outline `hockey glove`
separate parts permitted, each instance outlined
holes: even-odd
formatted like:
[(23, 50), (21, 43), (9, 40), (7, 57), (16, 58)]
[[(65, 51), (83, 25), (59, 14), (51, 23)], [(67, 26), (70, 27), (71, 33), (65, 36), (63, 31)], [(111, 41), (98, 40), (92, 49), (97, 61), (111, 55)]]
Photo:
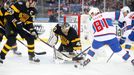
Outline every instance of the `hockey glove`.
[(20, 30), (21, 29), (23, 28), (24, 23), (19, 21), (16, 21), (16, 28)]
[(31, 34), (34, 38), (35, 39), (36, 39), (38, 38), (38, 34), (36, 30), (35, 29), (31, 29), (33, 30), (30, 30)]

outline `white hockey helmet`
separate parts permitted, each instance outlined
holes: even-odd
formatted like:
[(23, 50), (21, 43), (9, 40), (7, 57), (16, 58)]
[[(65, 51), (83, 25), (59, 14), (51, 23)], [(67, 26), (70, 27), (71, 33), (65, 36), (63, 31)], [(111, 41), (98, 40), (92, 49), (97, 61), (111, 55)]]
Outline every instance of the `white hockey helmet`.
[(130, 8), (128, 6), (124, 6), (121, 10), (121, 12), (125, 12), (130, 13)]
[(93, 15), (94, 14), (95, 15), (101, 12), (100, 11), (97, 7), (92, 7), (89, 12), (89, 15)]

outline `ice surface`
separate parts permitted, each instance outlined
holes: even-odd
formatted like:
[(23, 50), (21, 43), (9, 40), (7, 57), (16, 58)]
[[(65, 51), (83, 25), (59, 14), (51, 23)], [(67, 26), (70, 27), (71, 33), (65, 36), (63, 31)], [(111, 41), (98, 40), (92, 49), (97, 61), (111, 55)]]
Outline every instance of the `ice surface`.
[[(36, 45), (36, 52), (42, 51), (46, 51), (48, 53), (45, 55), (38, 55), (38, 58), (40, 58), (41, 62), (37, 64), (33, 63), (29, 63), (28, 58), (27, 52), (27, 48), (18, 42), (17, 41), (18, 49), (18, 50), (22, 52), (23, 53), (21, 57), (19, 57), (15, 55), (13, 55), (12, 51), (9, 52), (6, 58), (6, 60), (4, 60), (4, 64), (0, 64), (0, 75), (134, 75), (134, 68), (131, 64), (130, 61), (126, 62), (122, 62), (120, 56), (119, 58), (116, 54), (110, 59), (109, 63), (106, 63), (107, 60), (111, 53), (109, 49), (110, 48), (104, 47), (103, 50), (107, 50), (107, 54), (106, 57), (102, 58), (96, 58), (95, 61), (87, 65), (86, 67), (82, 68), (74, 68), (74, 63), (69, 63), (57, 64), (53, 62), (53, 49), (41, 42), (37, 41), (35, 45)], [(5, 41), (1, 43), (0, 48), (0, 50), (5, 42)], [(26, 43), (25, 41), (22, 42)]]

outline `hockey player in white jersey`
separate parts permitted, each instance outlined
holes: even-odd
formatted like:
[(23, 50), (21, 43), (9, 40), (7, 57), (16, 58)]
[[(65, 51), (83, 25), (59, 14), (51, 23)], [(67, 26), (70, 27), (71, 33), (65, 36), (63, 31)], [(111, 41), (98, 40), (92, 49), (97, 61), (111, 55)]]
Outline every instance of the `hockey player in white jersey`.
[[(122, 27), (122, 30), (124, 30), (124, 33), (120, 40), (120, 44), (121, 44), (123, 48), (133, 50), (133, 46), (130, 44), (134, 42), (134, 12), (131, 12), (129, 7), (128, 6), (124, 6), (121, 10), (121, 11), (123, 14), (125, 18), (124, 19), (125, 25), (120, 27)], [(127, 39), (127, 43), (126, 41)]]
[[(130, 55), (128, 51), (122, 50), (122, 49), (118, 40), (116, 36), (116, 29), (113, 25), (113, 23), (112, 25), (113, 20), (117, 20), (117, 21), (121, 23), (119, 24), (123, 24), (123, 13), (122, 15), (119, 11), (113, 12), (108, 12), (100, 13), (100, 10), (97, 8), (92, 8), (89, 12), (92, 17), (93, 20), (90, 26), (92, 26), (94, 38), (92, 44), (92, 49), (90, 49), (87, 53), (87, 55), (84, 62), (83, 61), (83, 66), (86, 66), (91, 60), (94, 56), (95, 55), (95, 51), (96, 51), (101, 47), (105, 45), (108, 45), (111, 49), (114, 52), (112, 53), (116, 53), (122, 56), (122, 59), (126, 61), (127, 60), (130, 58)], [(134, 65), (134, 62), (131, 63)]]

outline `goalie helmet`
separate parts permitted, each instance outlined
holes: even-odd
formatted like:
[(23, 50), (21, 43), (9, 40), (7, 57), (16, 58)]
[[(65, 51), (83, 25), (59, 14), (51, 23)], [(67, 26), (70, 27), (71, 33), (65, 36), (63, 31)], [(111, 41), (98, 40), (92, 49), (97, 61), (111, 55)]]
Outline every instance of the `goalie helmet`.
[(130, 13), (130, 8), (128, 6), (124, 6), (121, 10), (121, 12), (125, 12)]
[(68, 32), (70, 28), (70, 24), (66, 22), (65, 22), (61, 25), (61, 29), (64, 34), (68, 34)]
[(64, 22), (61, 26), (61, 28), (65, 29), (69, 29), (70, 28), (70, 24), (66, 22)]
[(101, 12), (100, 11), (97, 7), (92, 7), (89, 12), (89, 15), (96, 15)]

